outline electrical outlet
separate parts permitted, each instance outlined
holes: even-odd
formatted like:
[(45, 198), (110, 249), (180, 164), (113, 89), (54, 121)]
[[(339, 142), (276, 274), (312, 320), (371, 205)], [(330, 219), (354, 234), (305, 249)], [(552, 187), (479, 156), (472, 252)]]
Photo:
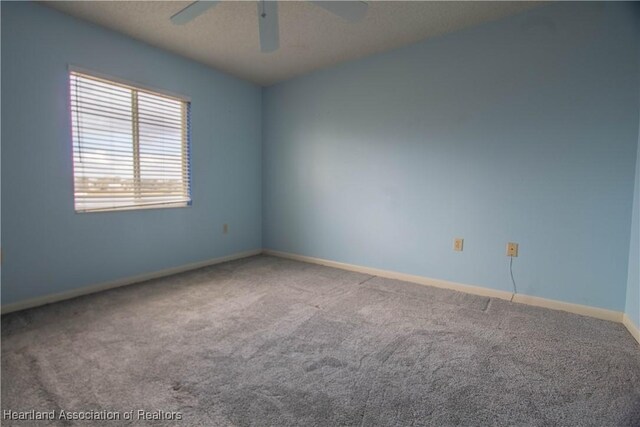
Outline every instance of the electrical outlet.
[(223, 234), (228, 234), (228, 230), (229, 230), (228, 224), (224, 223), (226, 224), (223, 224)]
[(463, 251), (463, 243), (464, 239), (462, 238), (455, 238), (453, 247), (454, 251)]
[(510, 257), (517, 257), (518, 255), (518, 243), (510, 242), (508, 243), (507, 244), (506, 255)]

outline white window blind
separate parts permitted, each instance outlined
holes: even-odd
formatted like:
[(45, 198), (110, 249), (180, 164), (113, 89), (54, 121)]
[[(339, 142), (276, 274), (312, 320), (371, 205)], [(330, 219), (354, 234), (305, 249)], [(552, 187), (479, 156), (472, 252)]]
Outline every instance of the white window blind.
[(190, 105), (187, 101), (82, 73), (70, 71), (70, 87), (74, 165), (74, 190), (75, 210), (81, 212), (158, 207), (187, 206), (190, 202), (190, 161), (189, 157)]

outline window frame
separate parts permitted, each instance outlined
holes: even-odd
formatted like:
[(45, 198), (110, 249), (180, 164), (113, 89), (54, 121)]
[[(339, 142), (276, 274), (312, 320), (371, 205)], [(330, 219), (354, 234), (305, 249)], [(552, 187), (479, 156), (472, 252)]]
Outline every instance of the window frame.
[[(161, 89), (129, 80), (70, 64), (67, 69), (68, 100), (71, 142), (72, 166), (73, 210), (77, 214), (115, 212), (124, 211), (158, 209), (185, 208), (191, 207), (193, 203), (191, 145), (191, 131), (190, 127), (191, 107), (191, 98), (183, 95), (174, 93), (165, 89)], [(169, 98), (183, 103), (187, 110), (184, 127), (186, 134), (184, 142), (186, 157), (181, 160), (187, 163), (186, 168), (187, 172), (186, 176), (188, 192), (188, 201), (171, 202), (154, 204), (147, 204), (90, 209), (76, 209), (76, 172), (74, 140), (74, 124), (72, 108), (72, 96), (71, 79), (72, 73), (80, 74), (103, 82), (139, 92), (147, 93), (151, 95)], [(134, 157), (140, 157), (139, 151), (134, 153)], [(137, 117), (138, 113), (131, 113)], [(135, 163), (131, 166), (135, 168)]]

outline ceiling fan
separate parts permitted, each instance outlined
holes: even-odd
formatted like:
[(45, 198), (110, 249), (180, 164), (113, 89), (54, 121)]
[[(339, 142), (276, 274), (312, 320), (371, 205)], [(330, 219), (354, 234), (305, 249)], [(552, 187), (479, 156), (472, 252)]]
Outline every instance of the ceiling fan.
[[(278, 3), (272, 0), (262, 0), (258, 2), (258, 10), (260, 43), (261, 51), (265, 53), (276, 51), (279, 47)], [(366, 2), (362, 1), (317, 1), (307, 0), (312, 3), (350, 22), (356, 22), (360, 20), (365, 16), (368, 6)], [(220, 2), (220, 0), (202, 0), (193, 2), (175, 14), (170, 18), (171, 22), (176, 25), (184, 25), (197, 17)]]

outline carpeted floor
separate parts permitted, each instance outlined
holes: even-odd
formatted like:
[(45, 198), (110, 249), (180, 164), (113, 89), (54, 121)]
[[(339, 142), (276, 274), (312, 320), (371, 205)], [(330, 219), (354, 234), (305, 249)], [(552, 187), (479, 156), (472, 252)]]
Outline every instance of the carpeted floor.
[[(2, 410), (113, 411), (180, 411), (182, 421), (149, 421), (147, 425), (215, 426), (220, 425), (301, 426), (366, 425), (401, 426), (640, 426), (640, 347), (622, 325), (595, 319), (266, 256), (258, 256), (4, 316), (2, 320)], [(2, 425), (56, 425), (64, 422), (22, 422), (3, 420)], [(66, 425), (128, 425), (123, 419), (119, 423), (67, 421)]]

